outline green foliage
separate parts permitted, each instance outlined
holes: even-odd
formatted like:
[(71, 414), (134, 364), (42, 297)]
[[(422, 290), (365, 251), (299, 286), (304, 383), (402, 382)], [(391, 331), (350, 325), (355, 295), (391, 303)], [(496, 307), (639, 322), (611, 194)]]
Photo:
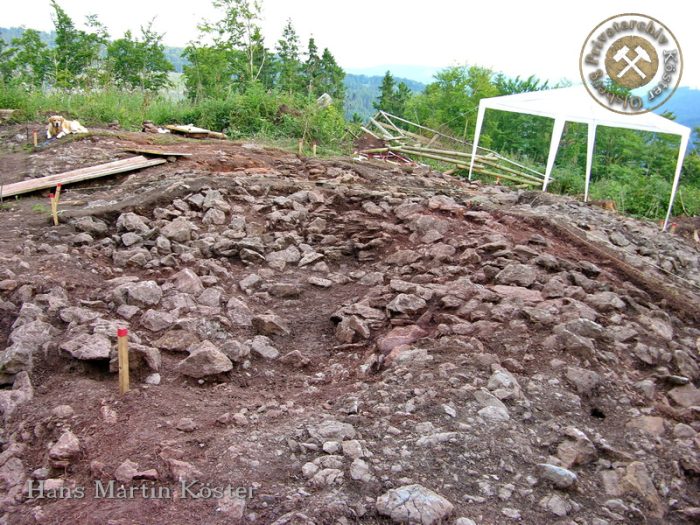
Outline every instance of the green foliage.
[(345, 72), (337, 63), (334, 57), (327, 47), (324, 50), (319, 65), (318, 73), (315, 81), (316, 91), (314, 94), (317, 97), (325, 93), (329, 94), (333, 99), (334, 103), (338, 108), (342, 108), (345, 95), (345, 89), (344, 82)]
[(412, 94), (411, 90), (406, 83), (400, 81), (397, 86), (394, 78), (388, 70), (382, 81), (378, 100), (373, 103), (374, 108), (378, 110), (383, 110), (391, 114), (403, 117), (405, 113), (406, 105)]
[(428, 85), (423, 93), (412, 98), (406, 106), (406, 114), (409, 119), (426, 126), (438, 129), (443, 129), (459, 137), (466, 138), (473, 133), (479, 101), (483, 98), (499, 95), (498, 90), (492, 81), (493, 73), (490, 69), (475, 66), (469, 67), (448, 67), (435, 75), (435, 82)]
[(291, 18), (289, 19), (283, 30), (282, 37), (278, 41), (276, 49), (278, 58), (277, 67), (279, 74), (277, 81), (278, 88), (283, 91), (289, 93), (302, 92), (304, 87), (304, 81), (302, 75), (302, 65), (300, 61), (300, 47), (299, 38), (292, 24)]
[(229, 59), (230, 52), (215, 46), (206, 46), (191, 44), (184, 51), (183, 55), (190, 63), (184, 67), (184, 81), (188, 98), (196, 103), (207, 98), (225, 98), (233, 91), (233, 85), (231, 81), (234, 74), (233, 67)]
[(217, 48), (226, 52), (236, 81), (242, 84), (260, 79), (266, 62), (268, 53), (264, 46), (260, 25), (260, 18), (261, 6), (257, 0), (213, 0), (213, 5), (222, 10), (222, 18), (213, 22), (206, 22), (200, 25), (200, 30), (214, 39)]
[(97, 76), (88, 73), (94, 67), (100, 56), (100, 52), (106, 41), (106, 31), (93, 16), (88, 19), (88, 25), (94, 28), (97, 32), (88, 32), (76, 29), (72, 20), (55, 0), (51, 0), (51, 5), (54, 11), (53, 20), (56, 34), (55, 47), (52, 54), (53, 62), (53, 79), (55, 84), (60, 87), (73, 87), (76, 80), (82, 85), (90, 87), (91, 80)]
[(12, 39), (10, 48), (4, 49), (3, 43), (0, 44), (0, 77), (6, 82), (15, 82), (28, 86), (41, 87), (48, 78), (51, 64), (50, 54), (47, 45), (41, 40), (38, 30), (27, 29), (19, 37)]
[(126, 32), (123, 38), (112, 41), (107, 47), (107, 61), (111, 76), (117, 86), (129, 89), (140, 89), (146, 91), (157, 91), (169, 85), (168, 73), (174, 69), (171, 63), (166, 59), (162, 42), (163, 35), (156, 33), (153, 29), (153, 19), (146, 26), (141, 28), (141, 41), (134, 39), (130, 31)]

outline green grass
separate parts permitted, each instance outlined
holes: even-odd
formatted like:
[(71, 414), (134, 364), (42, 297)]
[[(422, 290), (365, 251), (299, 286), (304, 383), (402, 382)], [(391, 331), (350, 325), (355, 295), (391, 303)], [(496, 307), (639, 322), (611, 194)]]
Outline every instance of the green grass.
[[(350, 151), (350, 137), (345, 131), (348, 125), (343, 118), (342, 111), (334, 107), (319, 109), (314, 102), (299, 96), (266, 91), (260, 86), (252, 85), (244, 93), (234, 93), (223, 99), (207, 99), (194, 103), (186, 99), (175, 100), (166, 96), (122, 91), (111, 89), (81, 93), (70, 93), (63, 91), (36, 91), (28, 92), (17, 86), (3, 86), (0, 90), (0, 107), (18, 109), (11, 119), (16, 122), (44, 121), (50, 114), (58, 113), (72, 119), (78, 119), (87, 127), (103, 125), (117, 120), (124, 130), (140, 130), (143, 120), (153, 121), (156, 125), (177, 124), (193, 124), (197, 126), (226, 133), (230, 138), (236, 139), (253, 137), (269, 140), (298, 139), (304, 137), (309, 144), (313, 139), (319, 143), (319, 151), (337, 153)], [(292, 109), (291, 113), (279, 113), (282, 105)]]

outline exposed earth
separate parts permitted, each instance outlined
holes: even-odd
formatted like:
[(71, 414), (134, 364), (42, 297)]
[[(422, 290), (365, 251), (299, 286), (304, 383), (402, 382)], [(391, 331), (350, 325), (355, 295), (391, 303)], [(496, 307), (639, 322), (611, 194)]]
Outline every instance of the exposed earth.
[[(700, 520), (700, 247), (692, 238), (661, 233), (656, 223), (633, 220), (568, 198), (466, 182), (421, 167), (395, 166), (374, 161), (308, 158), (250, 143), (203, 141), (108, 131), (31, 148), (24, 147), (30, 128), (1, 127), (0, 173), (3, 184), (128, 157), (125, 148), (142, 147), (191, 153), (188, 157), (136, 172), (63, 187), (59, 227), (51, 225), (46, 192), (4, 201), (0, 215), (0, 389), (0, 524), (308, 524), (392, 523), (478, 525), (518, 523), (586, 525), (696, 523)], [(131, 391), (119, 395), (116, 354), (117, 328), (129, 328)], [(97, 489), (112, 486), (114, 498), (98, 497)]]

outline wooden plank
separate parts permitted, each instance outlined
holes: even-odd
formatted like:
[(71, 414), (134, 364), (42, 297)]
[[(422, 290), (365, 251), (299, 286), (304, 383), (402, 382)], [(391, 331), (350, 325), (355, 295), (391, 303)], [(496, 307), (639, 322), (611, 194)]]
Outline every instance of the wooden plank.
[(166, 125), (165, 128), (171, 131), (171, 132), (194, 136), (209, 137), (223, 139), (228, 138), (225, 134), (201, 128), (191, 125)]
[(66, 184), (88, 180), (130, 171), (166, 163), (167, 161), (161, 158), (153, 159), (148, 159), (142, 156), (137, 156), (108, 163), (75, 170), (40, 178), (27, 180), (12, 184), (4, 185), (2, 193), (4, 198), (54, 187), (58, 183)]
[(144, 155), (161, 156), (170, 157), (168, 156), (177, 157), (189, 157), (193, 155), (190, 153), (171, 151), (163, 151), (146, 149), (132, 148), (124, 148), (123, 151), (127, 152), (136, 153)]

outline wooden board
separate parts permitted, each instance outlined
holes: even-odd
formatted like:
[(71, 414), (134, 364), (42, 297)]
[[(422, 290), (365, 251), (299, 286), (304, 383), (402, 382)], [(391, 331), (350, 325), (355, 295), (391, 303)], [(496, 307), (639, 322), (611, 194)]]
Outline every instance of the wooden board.
[(55, 187), (57, 183), (68, 184), (102, 177), (135, 170), (166, 163), (167, 161), (161, 158), (153, 159), (148, 159), (142, 156), (137, 156), (108, 163), (75, 170), (40, 178), (28, 180), (6, 185), (2, 189), (2, 194), (3, 198)]
[(201, 128), (196, 127), (192, 125), (167, 125), (164, 127), (174, 133), (178, 133), (197, 138), (211, 137), (212, 138), (226, 139), (227, 137), (225, 134)]
[(189, 153), (171, 151), (164, 151), (144, 149), (132, 148), (124, 148), (123, 151), (145, 155), (157, 156), (172, 157), (189, 157), (193, 154)]

